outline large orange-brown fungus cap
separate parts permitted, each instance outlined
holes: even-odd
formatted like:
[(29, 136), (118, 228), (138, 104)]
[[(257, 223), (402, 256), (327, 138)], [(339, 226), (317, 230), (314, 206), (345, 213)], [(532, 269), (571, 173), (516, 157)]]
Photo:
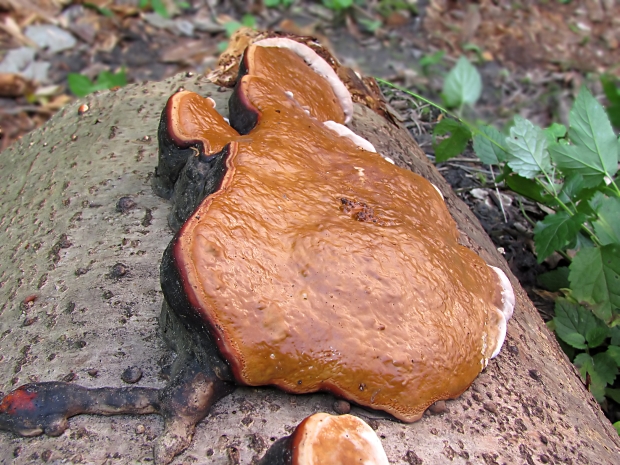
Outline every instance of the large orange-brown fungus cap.
[[(503, 309), (511, 294), (491, 268), (473, 252), (457, 243), (457, 229), (438, 191), (424, 178), (394, 165), (326, 127), (323, 121), (345, 122), (346, 115), (332, 82), (313, 71), (298, 53), (281, 47), (264, 46), (251, 45), (245, 53), (243, 77), (237, 83), (230, 121), (243, 129), (248, 120), (255, 125), (244, 137), (228, 128), (206, 99), (201, 106), (194, 94), (173, 97), (176, 121), (190, 121), (188, 113), (203, 115), (208, 124), (197, 123), (196, 135), (189, 134), (192, 122), (178, 125), (185, 138), (202, 138), (213, 151), (230, 142), (225, 173), (218, 190), (206, 198), (182, 227), (171, 246), (171, 259), (191, 311), (207, 326), (238, 382), (248, 385), (274, 385), (294, 394), (326, 390), (359, 404), (388, 412), (405, 421), (416, 421), (433, 401), (456, 397), (468, 387), (503, 343), (507, 318), (513, 309)], [(174, 309), (173, 297), (165, 296)]]

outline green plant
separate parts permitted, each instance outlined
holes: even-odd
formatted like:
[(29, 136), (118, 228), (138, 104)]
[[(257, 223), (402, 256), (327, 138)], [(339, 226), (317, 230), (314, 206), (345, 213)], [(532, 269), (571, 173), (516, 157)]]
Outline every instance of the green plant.
[(150, 7), (153, 11), (159, 15), (164, 18), (168, 18), (170, 15), (165, 4), (162, 0), (139, 0), (138, 7), (142, 10), (146, 9)]
[[(506, 136), (492, 126), (469, 123), (462, 115), (464, 108), (475, 104), (481, 94), (481, 79), (476, 69), (462, 56), (445, 79), (442, 96), (446, 105), (452, 112), (423, 98), (449, 116), (438, 123), (434, 129), (436, 161), (444, 161), (461, 153), (472, 139), (474, 151), (483, 163), (499, 167), (500, 174), (494, 181), (505, 185), (512, 191), (545, 205), (551, 213), (535, 224), (534, 237), (538, 262), (542, 262), (554, 252), (560, 253), (569, 264), (540, 277), (541, 282), (564, 294), (556, 301), (554, 318), (548, 323), (598, 401), (603, 402), (606, 396), (620, 402), (620, 389), (613, 388), (620, 365), (620, 190), (616, 179), (620, 157), (620, 142), (604, 109), (585, 87), (581, 89), (570, 112), (568, 129), (559, 123), (544, 129), (517, 115)], [(451, 134), (439, 142), (436, 137)], [(616, 96), (608, 97), (612, 104)]]
[(410, 1), (404, 0), (380, 0), (377, 6), (377, 10), (382, 16), (387, 17), (393, 13), (400, 11), (409, 11), (412, 13), (417, 14), (418, 8), (417, 2)]
[(620, 86), (611, 76), (603, 75), (601, 78), (601, 82), (606, 97), (609, 103), (607, 110), (610, 120), (613, 126), (620, 129)]
[(264, 0), (264, 5), (269, 8), (275, 8), (280, 6), (287, 7), (291, 6), (294, 2), (296, 0)]
[[(255, 28), (256, 24), (256, 18), (250, 14), (246, 14), (242, 17), (241, 22), (235, 21), (229, 21), (223, 24), (227, 38), (230, 38), (238, 30), (243, 27)], [(220, 53), (224, 51), (227, 47), (229, 42), (228, 40), (218, 43), (218, 49)]]
[(345, 10), (349, 8), (353, 5), (353, 0), (323, 0), (323, 5), (332, 10), (337, 11), (341, 11)]
[(445, 51), (440, 50), (430, 54), (424, 55), (418, 62), (421, 68), (422, 68), (422, 72), (426, 75), (428, 75), (430, 70), (431, 66), (435, 65), (441, 62), (445, 55)]
[(69, 90), (75, 95), (79, 97), (85, 96), (95, 91), (109, 89), (115, 87), (121, 87), (127, 85), (127, 79), (125, 69), (123, 68), (116, 73), (104, 71), (99, 74), (94, 83), (91, 79), (84, 75), (76, 73), (69, 73), (67, 78)]

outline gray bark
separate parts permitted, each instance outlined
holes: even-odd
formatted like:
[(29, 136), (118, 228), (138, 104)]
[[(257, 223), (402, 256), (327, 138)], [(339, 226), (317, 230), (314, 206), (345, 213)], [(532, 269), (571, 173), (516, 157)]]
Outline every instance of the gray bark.
[[(131, 365), (144, 371), (138, 386), (164, 387), (160, 366), (172, 355), (158, 335), (157, 320), (162, 300), (158, 276), (161, 254), (173, 235), (166, 223), (169, 203), (153, 195), (149, 182), (157, 162), (157, 123), (167, 97), (180, 86), (205, 94), (210, 91), (224, 112), (228, 95), (202, 79), (178, 76), (165, 82), (132, 86), (113, 92), (104, 92), (69, 105), (43, 127), (0, 154), (0, 389), (5, 393), (26, 382), (68, 380), (89, 387), (122, 386), (121, 373)], [(434, 182), (442, 191), (462, 234), (462, 240), (490, 264), (501, 267), (510, 276), (517, 295), (517, 305), (502, 352), (459, 399), (447, 402), (447, 412), (427, 416), (415, 424), (403, 424), (355, 407), (352, 411), (375, 426), (392, 464), (532, 464), (536, 463), (611, 464), (620, 463), (620, 440), (519, 285), (471, 212), (457, 197), (404, 129), (395, 127), (364, 107), (358, 106), (352, 128), (375, 145), (376, 149)], [(286, 435), (305, 417), (317, 411), (331, 412), (333, 398), (328, 395), (291, 396), (269, 388), (241, 388), (217, 404), (198, 428), (191, 446), (174, 463), (248, 464), (262, 455), (273, 440)], [(69, 430), (59, 437), (20, 438), (0, 431), (0, 464), (63, 461), (73, 463), (141, 463), (151, 458), (154, 438), (162, 432), (162, 420), (156, 416), (95, 417), (85, 415), (71, 418)], [(116, 210), (118, 199), (129, 195), (136, 206), (124, 213)], [(116, 278), (111, 269), (121, 262), (128, 272)], [(77, 108), (86, 101), (91, 109), (80, 117)]]

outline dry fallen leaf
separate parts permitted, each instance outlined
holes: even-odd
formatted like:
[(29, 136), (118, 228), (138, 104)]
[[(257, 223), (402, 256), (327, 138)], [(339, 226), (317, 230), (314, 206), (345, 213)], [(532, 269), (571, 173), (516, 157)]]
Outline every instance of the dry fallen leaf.
[(0, 73), (0, 97), (15, 98), (31, 94), (33, 92), (34, 86), (32, 82), (18, 74), (8, 73)]

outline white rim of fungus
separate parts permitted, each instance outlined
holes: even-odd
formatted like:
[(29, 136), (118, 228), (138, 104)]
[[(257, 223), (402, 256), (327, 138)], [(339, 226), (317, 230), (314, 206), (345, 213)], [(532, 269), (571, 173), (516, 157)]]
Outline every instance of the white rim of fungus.
[(267, 38), (255, 42), (254, 45), (264, 47), (270, 47), (287, 48), (304, 60), (314, 72), (325, 78), (329, 83), (339, 101), (345, 116), (345, 123), (349, 123), (352, 119), (353, 111), (353, 104), (350, 93), (331, 66), (313, 50), (306, 45), (287, 38)]
[(496, 273), (499, 278), (499, 281), (502, 288), (501, 296), (503, 305), (503, 308), (499, 309), (503, 314), (507, 322), (511, 318), (513, 314), (516, 301), (514, 291), (509, 279), (503, 271), (499, 268), (489, 265), (488, 266)]
[(207, 97), (207, 101), (208, 100), (212, 103), (214, 110), (216, 107), (216, 101), (210, 97)]
[(445, 199), (442, 193), (438, 187), (433, 183), (431, 181), (431, 184), (439, 194), (441, 196), (442, 200), (446, 200)]
[(503, 313), (498, 309), (497, 310), (500, 317), (500, 321), (498, 327), (498, 335), (494, 351), (493, 352), (490, 357), (492, 359), (496, 357), (500, 352), (506, 337), (507, 329), (507, 321)]
[(373, 153), (377, 153), (373, 145), (367, 140), (358, 135), (349, 128), (339, 123), (330, 120), (323, 123), (327, 128), (335, 132), (339, 136), (344, 137), (350, 139), (354, 143), (360, 148)]
[(321, 412), (310, 416), (306, 419), (303, 437), (299, 444), (297, 451), (298, 463), (306, 465), (325, 465), (314, 462), (313, 447), (320, 447), (320, 442), (317, 438), (322, 429), (330, 429), (330, 423), (336, 423), (344, 421), (348, 421), (354, 423), (351, 433), (344, 436), (340, 436), (341, 440), (355, 442), (356, 449), (367, 450), (371, 462), (365, 461), (364, 464), (383, 465), (390, 465), (381, 442), (374, 430), (365, 422), (360, 418), (350, 415), (344, 415), (336, 416)]
[(502, 287), (501, 295), (502, 307), (496, 309), (500, 317), (500, 322), (498, 328), (498, 335), (495, 348), (490, 358), (496, 357), (499, 353), (505, 340), (507, 329), (507, 323), (513, 314), (516, 301), (514, 291), (509, 279), (501, 269), (490, 265), (488, 265), (498, 276), (500, 286)]

